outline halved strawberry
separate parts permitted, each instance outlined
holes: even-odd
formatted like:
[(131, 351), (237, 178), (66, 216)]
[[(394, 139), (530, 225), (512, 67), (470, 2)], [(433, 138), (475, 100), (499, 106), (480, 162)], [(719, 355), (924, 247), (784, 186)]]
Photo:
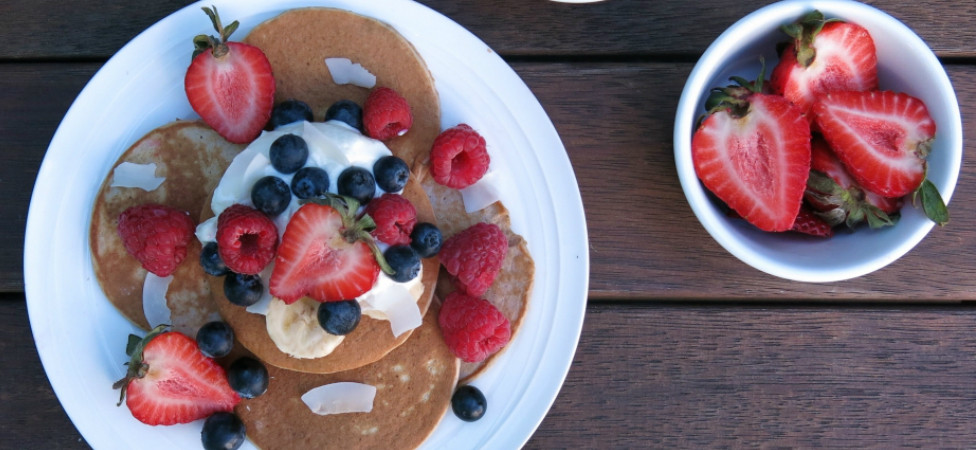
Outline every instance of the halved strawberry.
[(799, 210), (809, 171), (810, 159), (810, 127), (798, 109), (782, 97), (762, 93), (762, 73), (753, 84), (737, 78), (739, 85), (714, 90), (708, 102), (709, 114), (692, 136), (692, 155), (697, 175), (708, 189), (749, 222), (764, 231), (785, 231), (791, 228)]
[(878, 89), (876, 49), (873, 40), (867, 30), (858, 25), (833, 19), (827, 19), (817, 10), (802, 16), (797, 22), (782, 27), (783, 31), (794, 39), (781, 51), (780, 61), (771, 73), (770, 82), (773, 92), (780, 94), (798, 106), (812, 123), (809, 111), (819, 96), (829, 92), (855, 90), (860, 91)]
[(207, 417), (216, 412), (231, 412), (240, 401), (240, 396), (229, 386), (224, 369), (213, 360), (202, 354), (194, 339), (177, 332), (166, 331), (166, 326), (162, 325), (153, 330), (132, 349), (126, 377), (114, 384), (113, 388), (122, 390), (119, 405), (124, 400), (135, 419), (150, 425), (168, 425), (190, 422)]
[(259, 48), (238, 42), (226, 42), (238, 26), (237, 20), (224, 28), (215, 9), (204, 7), (220, 37), (201, 35), (194, 38), (195, 50), (194, 57), (185, 76), (185, 91), (192, 108), (209, 125), (228, 141), (236, 143), (247, 143), (256, 138), (268, 121), (273, 105), (275, 89), (275, 82), (269, 60)]
[(833, 229), (828, 223), (806, 208), (802, 207), (799, 212), (791, 229), (792, 231), (812, 236), (827, 238), (833, 236)]
[(832, 226), (844, 223), (849, 227), (853, 227), (859, 223), (866, 221), (872, 228), (893, 225), (894, 221), (889, 215), (899, 211), (903, 203), (901, 198), (886, 198), (865, 190), (855, 182), (821, 136), (815, 135), (811, 144), (811, 171), (804, 197), (807, 203), (814, 209), (816, 214)]
[(291, 217), (281, 240), (269, 284), (270, 293), (290, 305), (306, 295), (320, 302), (350, 300), (368, 291), (375, 283), (384, 260), (381, 253), (368, 233), (376, 226), (368, 215), (357, 221), (355, 215), (359, 203), (348, 197), (329, 196), (321, 201), (327, 204), (306, 203)]

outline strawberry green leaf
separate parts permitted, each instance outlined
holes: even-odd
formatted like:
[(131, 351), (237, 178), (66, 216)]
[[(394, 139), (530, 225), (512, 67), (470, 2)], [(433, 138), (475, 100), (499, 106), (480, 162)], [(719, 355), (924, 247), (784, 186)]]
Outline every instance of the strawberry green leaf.
[(916, 191), (913, 197), (913, 203), (916, 198), (920, 199), (922, 208), (927, 217), (939, 225), (945, 225), (949, 220), (949, 214), (946, 206), (936, 186), (930, 180), (925, 179)]

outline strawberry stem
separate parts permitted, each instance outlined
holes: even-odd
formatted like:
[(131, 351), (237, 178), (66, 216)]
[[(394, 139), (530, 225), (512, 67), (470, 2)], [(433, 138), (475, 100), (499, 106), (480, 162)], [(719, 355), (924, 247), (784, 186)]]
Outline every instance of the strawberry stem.
[(145, 376), (149, 369), (148, 365), (143, 362), (143, 352), (146, 345), (157, 336), (167, 331), (170, 325), (166, 324), (161, 324), (154, 328), (133, 347), (132, 344), (133, 340), (131, 335), (126, 347), (127, 354), (130, 354), (130, 361), (125, 364), (128, 366), (126, 376), (113, 384), (113, 389), (121, 389), (120, 399), (116, 406), (120, 406), (124, 400), (128, 384), (134, 379), (141, 378)]
[(383, 272), (391, 276), (396, 273), (386, 261), (384, 256), (370, 233), (376, 228), (375, 221), (366, 213), (357, 219), (356, 215), (360, 206), (359, 202), (355, 198), (330, 193), (326, 193), (324, 197), (307, 199), (301, 202), (302, 204), (310, 202), (331, 207), (339, 213), (343, 223), (343, 238), (351, 244), (360, 241), (365, 242), (370, 249), (377, 263)]
[(239, 22), (235, 21), (225, 27), (222, 24), (215, 6), (203, 7), (203, 11), (207, 14), (219, 36), (198, 35), (193, 38), (194, 48), (193, 58), (195, 58), (198, 54), (209, 49), (213, 51), (213, 56), (217, 58), (224, 56), (229, 50), (226, 44), (229, 40), (230, 36), (236, 31), (239, 26)]

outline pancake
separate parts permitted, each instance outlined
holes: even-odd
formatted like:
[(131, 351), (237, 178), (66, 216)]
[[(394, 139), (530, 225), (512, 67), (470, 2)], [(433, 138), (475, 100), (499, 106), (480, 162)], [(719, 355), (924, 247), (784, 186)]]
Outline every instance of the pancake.
[(290, 99), (297, 99), (310, 104), (316, 121), (323, 120), (325, 112), (336, 100), (349, 99), (362, 106), (370, 90), (353, 85), (336, 85), (325, 63), (326, 58), (347, 58), (359, 64), (376, 76), (376, 85), (392, 88), (408, 101), (413, 115), (413, 124), (408, 133), (386, 142), (388, 147), (411, 166), (427, 157), (433, 140), (440, 133), (440, 104), (434, 81), (422, 58), (408, 41), (394, 29), (385, 23), (344, 10), (317, 7), (290, 10), (256, 26), (243, 41), (259, 47), (270, 60), (276, 83), (275, 103)]
[[(321, 358), (307, 359), (295, 358), (281, 351), (271, 339), (267, 331), (265, 316), (248, 312), (242, 307), (232, 304), (223, 293), (223, 277), (208, 277), (214, 301), (224, 319), (234, 329), (237, 340), (246, 348), (267, 364), (295, 371), (324, 374), (348, 370), (375, 362), (408, 339), (410, 332), (406, 332), (397, 337), (393, 336), (389, 321), (372, 319), (364, 314), (355, 330), (348, 334), (332, 353)], [(428, 310), (435, 288), (440, 266), (439, 259), (433, 257), (422, 260), (423, 266), (421, 274), (424, 292), (418, 299), (418, 306), (422, 315)], [(418, 222), (435, 222), (435, 217), (425, 193), (412, 177), (401, 194), (413, 204), (417, 211)], [(213, 217), (208, 202), (203, 219)]]
[[(508, 249), (501, 269), (495, 280), (483, 297), (492, 303), (510, 322), (512, 340), (516, 339), (516, 333), (520, 327), (529, 302), (534, 278), (535, 266), (528, 249), (525, 239), (512, 231), (509, 213), (501, 202), (495, 202), (483, 209), (470, 213), (466, 212), (460, 192), (437, 183), (428, 175), (422, 182), (423, 187), (429, 198), (445, 240), (465, 229), (479, 222), (491, 223), (499, 226), (508, 239)], [(483, 361), (475, 363), (462, 362), (460, 372), (461, 384), (480, 374), (507, 346)], [(444, 270), (438, 282), (437, 296), (442, 298), (455, 289), (448, 273)]]
[[(134, 257), (127, 252), (117, 232), (118, 216), (128, 207), (148, 203), (159, 203), (189, 212), (195, 223), (199, 213), (231, 160), (243, 147), (226, 141), (208, 126), (198, 121), (177, 121), (151, 131), (134, 144), (118, 159), (113, 168), (125, 161), (140, 164), (156, 163), (156, 176), (166, 178), (159, 187), (149, 192), (138, 188), (112, 187), (113, 173), (109, 173), (95, 198), (90, 231), (90, 246), (95, 274), (108, 300), (127, 318), (141, 328), (150, 329), (143, 311), (143, 285), (147, 272)], [(174, 329), (193, 335), (202, 324), (219, 317), (212, 303), (207, 278), (199, 263), (200, 243), (193, 238), (188, 246), (187, 256), (175, 272), (166, 296)]]
[[(444, 343), (436, 320), (438, 307), (434, 305), (421, 326), (414, 331), (406, 342), (377, 362), (354, 370), (328, 375), (301, 373), (268, 366), (270, 382), (266, 393), (253, 399), (244, 399), (234, 410), (246, 426), (248, 438), (263, 450), (319, 448), (411, 448), (419, 446), (436, 427), (447, 410), (458, 378), (458, 361)], [(310, 389), (333, 382), (359, 382), (377, 387), (372, 411), (368, 413), (351, 413), (322, 416), (313, 414), (300, 397)]]

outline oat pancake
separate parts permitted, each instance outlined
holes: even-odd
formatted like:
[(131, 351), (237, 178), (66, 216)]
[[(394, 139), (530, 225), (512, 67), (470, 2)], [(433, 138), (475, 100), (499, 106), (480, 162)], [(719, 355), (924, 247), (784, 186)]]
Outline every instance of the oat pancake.
[[(499, 226), (508, 239), (508, 250), (500, 272), (484, 297), (497, 307), (510, 322), (513, 341), (520, 326), (528, 304), (534, 278), (535, 267), (524, 238), (512, 231), (508, 210), (500, 202), (496, 202), (481, 210), (469, 213), (465, 210), (462, 197), (459, 191), (438, 184), (428, 175), (423, 180), (422, 185), (430, 200), (445, 240), (457, 233), (479, 222), (492, 223)], [(462, 383), (481, 372), (504, 348), (499, 352), (494, 354), (484, 361), (477, 363), (462, 362), (460, 375)], [(444, 271), (438, 282), (437, 296), (443, 298), (454, 289), (449, 275)]]
[[(129, 207), (146, 203), (159, 203), (189, 212), (194, 222), (229, 163), (243, 147), (227, 142), (208, 126), (199, 121), (177, 121), (151, 131), (128, 149), (119, 159), (112, 169), (125, 161), (140, 164), (156, 163), (156, 176), (166, 178), (159, 187), (149, 192), (138, 188), (112, 187), (113, 173), (108, 174), (94, 202), (90, 235), (90, 245), (95, 273), (106, 297), (130, 320), (143, 329), (149, 327), (143, 311), (143, 284), (147, 271), (126, 251), (117, 231), (117, 220), (122, 211)], [(166, 296), (171, 313), (172, 323), (176, 330), (195, 334), (197, 328), (207, 321), (218, 317), (211, 301), (206, 277), (199, 264), (200, 243), (192, 238), (186, 257), (174, 274)]]
[[(208, 277), (215, 304), (223, 317), (232, 327), (239, 342), (267, 364), (300, 372), (319, 373), (331, 373), (348, 370), (374, 362), (408, 339), (410, 331), (394, 338), (388, 321), (374, 319), (364, 315), (355, 330), (347, 335), (332, 353), (321, 358), (307, 359), (294, 358), (279, 350), (268, 334), (265, 316), (247, 312), (245, 308), (232, 304), (223, 293), (223, 277)], [(439, 259), (433, 257), (424, 259), (421, 275), (424, 291), (418, 301), (421, 314), (425, 314), (430, 305), (439, 271)], [(410, 179), (402, 194), (416, 207), (418, 222), (435, 222), (435, 217), (425, 193), (416, 180)], [(203, 219), (213, 216), (207, 203)]]
[(434, 139), (440, 131), (440, 105), (433, 79), (422, 58), (408, 41), (390, 26), (382, 22), (347, 11), (328, 8), (302, 8), (288, 11), (255, 27), (243, 41), (261, 48), (270, 61), (276, 82), (275, 103), (290, 99), (302, 100), (311, 106), (316, 120), (322, 120), (328, 107), (338, 100), (349, 99), (362, 106), (370, 90), (353, 85), (336, 85), (325, 63), (326, 58), (347, 58), (359, 64), (376, 76), (376, 85), (393, 88), (409, 102), (413, 116), (413, 125), (407, 134), (387, 142), (388, 147), (410, 165), (426, 157)]
[[(419, 446), (436, 427), (447, 410), (458, 377), (458, 361), (444, 344), (436, 319), (438, 306), (434, 305), (421, 326), (412, 333), (410, 339), (378, 362), (354, 370), (328, 375), (318, 375), (289, 371), (269, 366), (270, 383), (266, 393), (253, 399), (244, 399), (234, 411), (246, 425), (248, 438), (263, 450), (319, 448), (411, 448)], [(359, 382), (377, 387), (372, 412), (320, 416), (312, 413), (300, 397), (310, 389), (333, 382)]]

